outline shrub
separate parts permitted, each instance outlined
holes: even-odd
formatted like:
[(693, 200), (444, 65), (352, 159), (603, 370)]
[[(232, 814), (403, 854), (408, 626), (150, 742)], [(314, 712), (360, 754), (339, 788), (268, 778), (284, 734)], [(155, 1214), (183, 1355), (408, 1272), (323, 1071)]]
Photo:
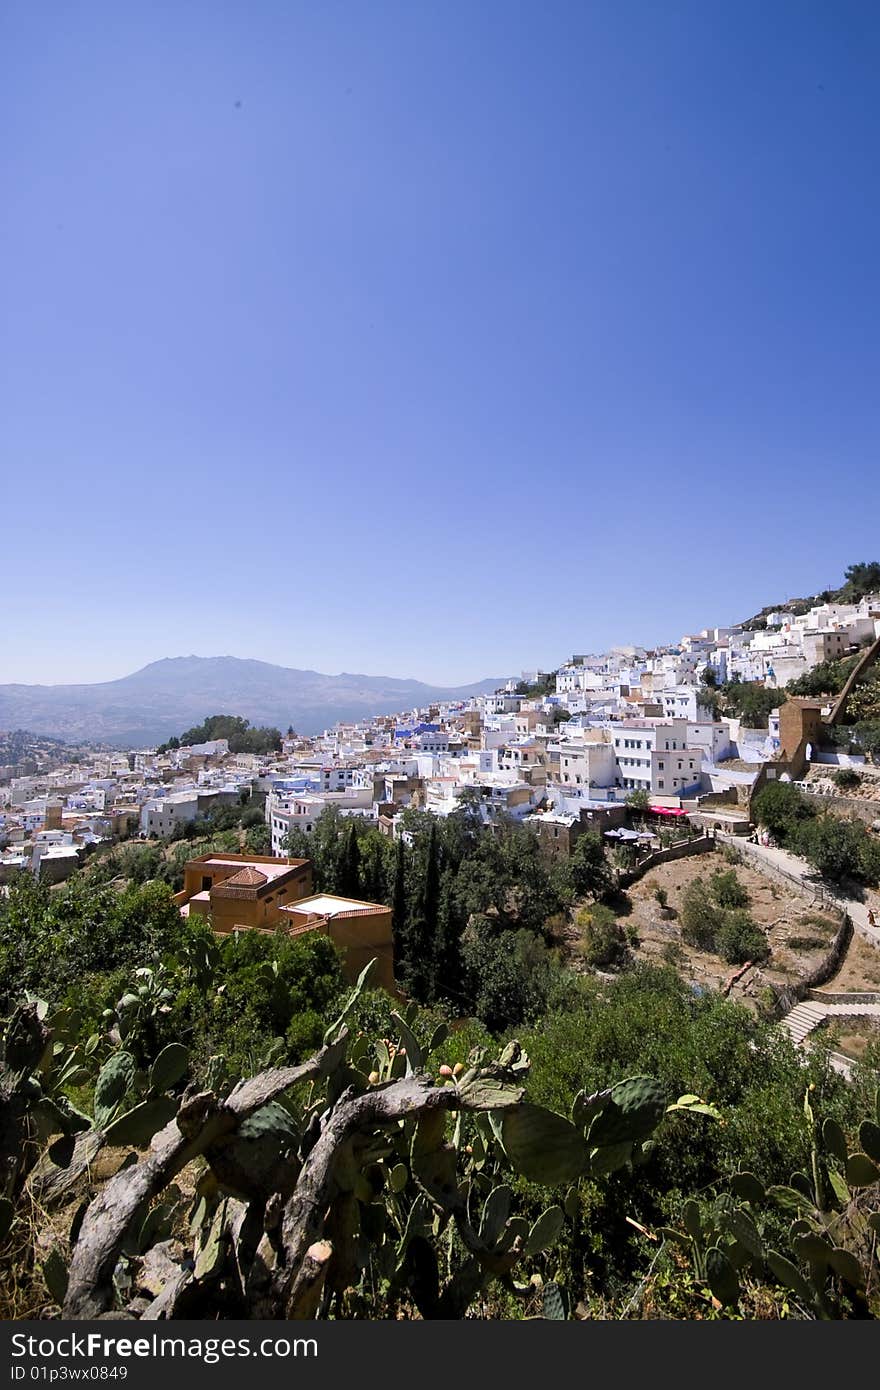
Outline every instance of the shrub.
[(701, 877), (696, 877), (685, 889), (682, 895), (680, 914), (683, 940), (698, 949), (710, 951), (713, 947), (719, 911), (713, 902), (706, 883)]
[(715, 934), (715, 950), (728, 964), (743, 964), (747, 961), (758, 961), (766, 959), (770, 952), (765, 934), (745, 910), (740, 908), (726, 912)]
[(755, 796), (752, 806), (753, 819), (768, 829), (774, 836), (785, 841), (796, 832), (796, 826), (814, 816), (815, 810), (792, 783), (772, 782), (767, 785)]
[(709, 880), (709, 890), (714, 900), (719, 907), (727, 909), (744, 908), (749, 904), (749, 894), (745, 887), (740, 883), (734, 870), (730, 869), (725, 871), (717, 870), (712, 873)]
[(612, 877), (601, 836), (597, 833), (591, 831), (581, 835), (576, 842), (569, 860), (569, 870), (572, 887), (578, 897), (590, 896), (600, 897), (611, 887)]
[(626, 936), (622, 927), (610, 909), (600, 903), (578, 913), (577, 922), (582, 931), (580, 950), (587, 964), (593, 967), (620, 966), (625, 959), (627, 951)]
[(852, 789), (858, 787), (861, 783), (861, 778), (858, 772), (852, 767), (843, 767), (835, 772), (832, 779), (835, 785), (842, 790)]
[(654, 890), (654, 897), (661, 908), (666, 909), (668, 906), (668, 893), (666, 889), (658, 885)]
[(795, 847), (823, 877), (837, 884), (847, 877), (861, 878), (876, 869), (873, 855), (865, 852), (865, 842), (869, 840), (867, 832), (861, 822), (842, 820), (828, 814), (801, 823), (796, 830)]

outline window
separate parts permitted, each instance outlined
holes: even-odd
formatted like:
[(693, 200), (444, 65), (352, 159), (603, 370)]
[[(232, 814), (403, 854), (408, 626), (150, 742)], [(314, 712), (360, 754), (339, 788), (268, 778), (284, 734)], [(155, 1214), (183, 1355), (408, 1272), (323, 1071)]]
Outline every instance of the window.
[(663, 779), (658, 779), (658, 786), (659, 788), (663, 788), (665, 784)]
[(662, 761), (658, 761), (658, 769), (660, 770), (664, 770), (664, 761), (660, 760)]

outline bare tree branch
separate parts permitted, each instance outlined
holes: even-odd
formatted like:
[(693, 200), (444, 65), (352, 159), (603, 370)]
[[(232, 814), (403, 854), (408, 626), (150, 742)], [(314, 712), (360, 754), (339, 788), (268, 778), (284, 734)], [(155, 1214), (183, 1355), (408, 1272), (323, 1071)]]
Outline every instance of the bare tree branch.
[(166, 1186), (176, 1173), (225, 1134), (235, 1129), (245, 1118), (295, 1084), (325, 1075), (335, 1068), (343, 1054), (346, 1038), (342, 1036), (299, 1067), (269, 1070), (237, 1086), (225, 1102), (218, 1102), (210, 1092), (197, 1095), (185, 1103), (176, 1117), (152, 1139), (150, 1155), (134, 1167), (123, 1170), (110, 1180), (87, 1210), (73, 1254), (63, 1312), (64, 1318), (91, 1319), (108, 1310), (113, 1302), (112, 1277), (128, 1227), (144, 1204)]

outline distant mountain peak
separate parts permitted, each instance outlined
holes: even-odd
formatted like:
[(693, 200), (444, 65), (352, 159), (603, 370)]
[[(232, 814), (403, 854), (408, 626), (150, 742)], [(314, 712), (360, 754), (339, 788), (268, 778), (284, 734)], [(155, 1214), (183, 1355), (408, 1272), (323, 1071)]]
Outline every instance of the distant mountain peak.
[(442, 687), (412, 679), (344, 672), (333, 675), (229, 655), (204, 657), (193, 654), (160, 658), (117, 680), (90, 684), (46, 686), (0, 684), (0, 728), (24, 727), (49, 736), (127, 746), (145, 746), (161, 742), (215, 713), (239, 714), (259, 726), (294, 727), (304, 733), (314, 733), (337, 722), (402, 711), (439, 700), (454, 700), (495, 691), (508, 677), (494, 677), (459, 687)]

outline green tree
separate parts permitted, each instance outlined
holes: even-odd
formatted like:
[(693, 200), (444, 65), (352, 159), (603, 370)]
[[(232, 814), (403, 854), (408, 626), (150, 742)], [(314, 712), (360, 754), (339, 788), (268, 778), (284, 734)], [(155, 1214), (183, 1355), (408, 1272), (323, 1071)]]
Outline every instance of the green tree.
[(731, 716), (740, 718), (745, 727), (762, 728), (767, 725), (769, 714), (787, 700), (785, 690), (769, 689), (755, 682), (744, 682), (738, 679), (721, 686), (725, 713)]
[(856, 602), (866, 595), (880, 591), (880, 562), (863, 562), (850, 565), (845, 572), (845, 582), (838, 596), (845, 602)]
[(340, 857), (338, 879), (338, 892), (345, 897), (359, 898), (360, 892), (360, 856), (357, 829), (352, 819), (349, 824), (347, 831), (344, 835), (342, 852)]
[(868, 674), (859, 680), (850, 693), (848, 700), (846, 717), (858, 724), (876, 722), (880, 717), (880, 672), (873, 670)]
[(747, 907), (749, 902), (749, 895), (747, 889), (740, 881), (734, 869), (730, 869), (725, 871), (717, 870), (710, 875), (708, 883), (709, 891), (715, 903), (720, 907), (734, 909)]
[(766, 827), (771, 834), (784, 842), (795, 833), (797, 826), (815, 815), (814, 809), (800, 791), (790, 783), (775, 781), (766, 784), (755, 796), (752, 803), (752, 818), (760, 825)]
[(799, 825), (796, 835), (795, 847), (825, 879), (836, 884), (847, 878), (861, 878), (865, 861), (863, 847), (868, 834), (862, 823), (855, 820), (842, 820), (828, 812)]
[(861, 658), (861, 654), (857, 653), (850, 657), (819, 663), (801, 676), (787, 683), (786, 691), (795, 696), (815, 698), (838, 694), (853, 668)]
[(717, 905), (713, 900), (708, 887), (702, 877), (698, 876), (688, 883), (683, 891), (679, 913), (682, 937), (685, 942), (701, 950), (710, 951), (714, 949), (716, 932), (718, 927), (720, 914)]
[(597, 903), (586, 909), (581, 909), (576, 918), (580, 933), (579, 949), (588, 966), (600, 968), (619, 967), (626, 961), (628, 954), (627, 939), (623, 927), (617, 920), (612, 910), (603, 904)]
[(394, 849), (391, 841), (375, 827), (369, 827), (360, 833), (358, 843), (360, 859), (359, 869), (360, 881), (360, 896), (367, 901), (391, 904), (394, 873)]
[(572, 889), (577, 897), (591, 896), (598, 899), (611, 888), (612, 882), (612, 872), (606, 856), (601, 835), (596, 832), (591, 831), (581, 834), (575, 843), (568, 863)]
[(179, 740), (170, 742), (163, 747), (185, 747), (221, 739), (227, 739), (231, 753), (244, 752), (258, 754), (279, 751), (282, 743), (280, 730), (273, 728), (252, 728), (249, 721), (239, 716), (220, 714), (207, 717), (201, 725), (192, 727), (181, 734)]
[(725, 912), (715, 934), (714, 949), (729, 964), (743, 964), (747, 961), (757, 962), (766, 959), (770, 952), (766, 935), (745, 910), (738, 908)]
[(859, 721), (848, 731), (857, 747), (875, 763), (880, 762), (880, 719)]
[(408, 881), (405, 844), (402, 837), (397, 837), (395, 848), (394, 877), (392, 899), (392, 922), (393, 944), (396, 974), (401, 979), (407, 978), (409, 966), (408, 939), (409, 908), (408, 891)]
[(267, 824), (262, 820), (258, 823), (254, 824), (246, 831), (245, 840), (245, 847), (248, 853), (259, 855), (271, 855), (272, 851), (271, 842), (271, 832)]
[(436, 976), (438, 937), (438, 918), (440, 898), (440, 874), (439, 849), (436, 822), (432, 819), (426, 851), (426, 860), (421, 889), (410, 928), (407, 954), (408, 958), (408, 982), (416, 998), (430, 1003)]
[(537, 1020), (546, 1008), (559, 972), (552, 955), (542, 940), (529, 931), (499, 931), (491, 919), (477, 915), (469, 923), (462, 939), (462, 957), (466, 986), (475, 1015), (493, 1032), (516, 1026), (524, 1020)]

